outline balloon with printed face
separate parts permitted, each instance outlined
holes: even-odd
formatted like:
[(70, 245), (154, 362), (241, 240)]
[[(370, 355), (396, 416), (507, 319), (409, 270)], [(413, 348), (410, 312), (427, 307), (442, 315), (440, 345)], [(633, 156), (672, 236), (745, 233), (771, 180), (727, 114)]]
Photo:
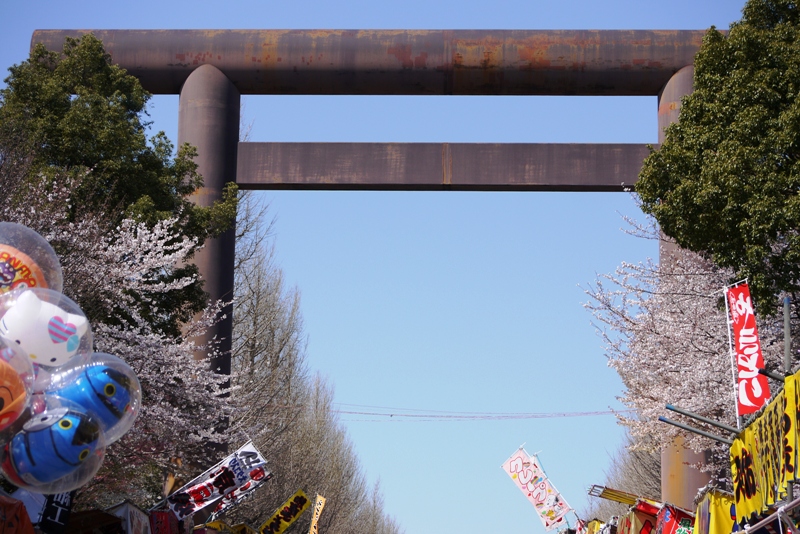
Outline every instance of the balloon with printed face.
[(0, 433), (9, 428), (22, 414), (27, 407), (30, 399), (34, 377), (34, 371), (29, 359), (23, 352), (7, 344), (0, 340)]
[(22, 289), (0, 295), (0, 334), (10, 345), (14, 344), (28, 355), (33, 364), (46, 367), (57, 367), (63, 365), (75, 357), (88, 358), (92, 347), (92, 334), (88, 320), (75, 302), (62, 294), (48, 289)]
[(141, 408), (141, 387), (134, 371), (121, 359), (113, 355), (102, 353), (93, 353), (87, 362), (78, 362), (61, 368), (53, 374), (46, 392), (69, 400), (79, 405), (86, 411), (94, 415), (104, 432), (107, 445), (111, 444), (127, 432), (133, 424)]
[(3, 448), (0, 458), (0, 467), (5, 475), (13, 484), (38, 493), (52, 494), (75, 490), (90, 480), (102, 464), (106, 445), (101, 427), (93, 417), (71, 402), (49, 395), (44, 397), (43, 411), (32, 416)]
[(31, 229), (20, 224), (9, 222), (0, 222), (0, 294), (16, 289), (29, 288), (47, 288), (58, 292), (62, 291), (63, 278), (60, 263), (56, 254), (48, 242), (40, 235)]

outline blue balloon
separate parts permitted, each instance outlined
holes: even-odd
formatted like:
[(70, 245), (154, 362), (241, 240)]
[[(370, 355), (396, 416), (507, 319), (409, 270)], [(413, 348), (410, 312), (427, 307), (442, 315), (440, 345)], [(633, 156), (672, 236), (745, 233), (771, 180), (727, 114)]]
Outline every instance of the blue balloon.
[(96, 416), (102, 428), (107, 431), (120, 421), (127, 412), (131, 411), (132, 387), (136, 387), (128, 376), (118, 370), (102, 364), (97, 364), (85, 368), (74, 380), (61, 388), (49, 391), (48, 393), (64, 398), (79, 405), (88, 412)]
[(47, 483), (55, 481), (75, 471), (97, 448), (101, 435), (99, 426), (86, 415), (81, 412), (62, 407), (46, 411), (35, 416), (23, 425), (23, 430), (16, 434), (9, 444), (10, 459), (13, 469), (22, 480), (29, 483)]

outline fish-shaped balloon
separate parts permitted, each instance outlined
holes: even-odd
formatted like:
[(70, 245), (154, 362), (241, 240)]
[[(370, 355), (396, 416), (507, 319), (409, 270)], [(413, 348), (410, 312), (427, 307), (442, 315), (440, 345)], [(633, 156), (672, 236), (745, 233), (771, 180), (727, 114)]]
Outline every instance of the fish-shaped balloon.
[(55, 395), (73, 402), (95, 415), (104, 431), (111, 429), (133, 410), (131, 403), (133, 388), (140, 387), (129, 376), (109, 366), (101, 364), (96, 364), (84, 367), (73, 381), (57, 389), (47, 391), (47, 393)]
[[(7, 452), (3, 467), (6, 474), (16, 475), (23, 484), (38, 485), (50, 483), (68, 475), (78, 469), (95, 451), (100, 445), (101, 431), (99, 425), (83, 412), (64, 407), (50, 409), (34, 416), (23, 425), (23, 429), (15, 435), (6, 447)], [(9, 467), (14, 471), (9, 473)]]

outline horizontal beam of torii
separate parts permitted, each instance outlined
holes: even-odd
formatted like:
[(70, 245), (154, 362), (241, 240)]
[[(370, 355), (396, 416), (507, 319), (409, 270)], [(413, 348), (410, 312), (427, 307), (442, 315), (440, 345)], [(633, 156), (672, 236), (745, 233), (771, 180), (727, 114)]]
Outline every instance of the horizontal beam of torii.
[[(464, 95), (571, 95), (658, 96), (675, 73), (691, 63), (705, 32), (692, 30), (417, 30), (92, 30), (117, 64), (139, 78), (146, 90), (158, 94), (179, 94), (190, 74), (203, 65), (212, 65), (224, 75), (239, 94)], [(581, 144), (249, 143), (240, 145), (235, 181), (244, 189), (485, 190), (619, 191), (635, 182), (647, 151), (645, 144)], [(90, 30), (38, 30), (32, 39), (58, 51), (67, 36), (78, 37)]]

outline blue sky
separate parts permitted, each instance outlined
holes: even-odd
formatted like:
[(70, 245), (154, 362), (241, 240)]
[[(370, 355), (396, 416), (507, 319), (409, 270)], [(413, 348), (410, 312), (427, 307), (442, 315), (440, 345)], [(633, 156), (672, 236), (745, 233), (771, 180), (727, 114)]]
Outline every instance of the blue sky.
[[(330, 379), (340, 410), (373, 413), (381, 411), (444, 415), (456, 412), (548, 414), (603, 411), (621, 407), (615, 399), (623, 385), (607, 366), (602, 347), (582, 303), (586, 300), (582, 288), (623, 261), (639, 261), (657, 254), (654, 244), (623, 234), (621, 214), (642, 218), (632, 199), (625, 193), (262, 192), (276, 218), (275, 245), (288, 282), (301, 290), (310, 368)], [(522, 442), (530, 452), (538, 452), (548, 475), (574, 509), (587, 506), (586, 487), (599, 482), (623, 435), (612, 416), (453, 421), (345, 414), (341, 416), (370, 482), (380, 479), (387, 509), (411, 534), (463, 532), (545, 532), (531, 506), (499, 467)], [(408, 0), (404, 2), (297, 0), (293, 1), (153, 2), (122, 3), (80, 0), (67, 3), (48, 0), (37, 2), (6, 1), (0, 21), (0, 68), (24, 61), (34, 29), (203, 29), (688, 29), (725, 28), (740, 17), (742, 0), (676, 1), (625, 0), (497, 1)], [(492, 97), (303, 97), (245, 96), (244, 120), (252, 123), (252, 141), (541, 142), (657, 142), (656, 98)], [(155, 128), (177, 138), (177, 96), (154, 97), (150, 111)]]

